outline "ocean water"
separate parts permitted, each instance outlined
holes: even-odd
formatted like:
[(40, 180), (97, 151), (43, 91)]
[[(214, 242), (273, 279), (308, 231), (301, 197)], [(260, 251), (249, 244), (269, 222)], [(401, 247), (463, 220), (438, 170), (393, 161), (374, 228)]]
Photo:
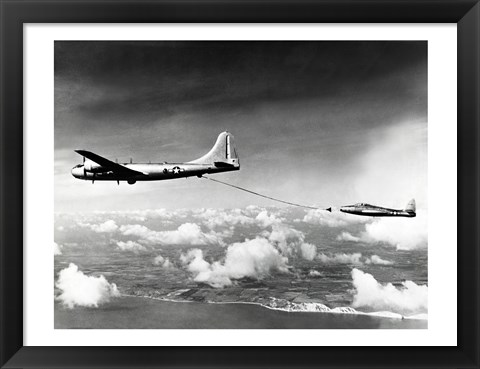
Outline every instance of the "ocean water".
[(290, 312), (267, 309), (259, 305), (238, 303), (228, 304), (210, 304), (194, 302), (175, 302), (133, 297), (122, 297), (96, 308), (80, 307), (70, 310), (59, 303), (55, 303), (55, 329), (62, 329), (229, 329), (233, 328), (238, 329), (422, 329), (427, 328), (428, 322), (423, 319), (403, 319), (351, 314), (327, 314), (308, 312)]
[[(330, 213), (292, 208), (263, 208), (252, 206), (242, 209), (193, 209), (167, 210), (161, 209), (81, 214), (55, 214), (56, 253), (54, 266), (55, 300), (55, 328), (64, 328), (142, 328), (426, 328), (428, 312), (428, 253), (425, 216), (420, 213), (418, 219), (380, 219), (357, 217), (336, 212)], [(157, 309), (179, 311), (168, 319), (157, 317)]]

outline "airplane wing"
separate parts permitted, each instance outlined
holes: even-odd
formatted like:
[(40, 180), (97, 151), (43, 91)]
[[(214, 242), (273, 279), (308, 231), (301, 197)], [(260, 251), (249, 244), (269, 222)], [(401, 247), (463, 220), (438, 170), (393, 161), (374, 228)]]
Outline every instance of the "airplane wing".
[(112, 171), (119, 174), (130, 176), (138, 175), (142, 175), (146, 173), (133, 170), (129, 168), (109, 160), (94, 153), (84, 150), (74, 150), (79, 154)]

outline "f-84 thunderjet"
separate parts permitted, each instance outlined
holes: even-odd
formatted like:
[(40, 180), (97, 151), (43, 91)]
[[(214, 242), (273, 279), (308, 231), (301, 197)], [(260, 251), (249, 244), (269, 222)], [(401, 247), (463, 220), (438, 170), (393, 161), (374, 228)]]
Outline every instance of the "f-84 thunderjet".
[(120, 181), (125, 181), (129, 184), (134, 184), (138, 181), (144, 181), (165, 180), (195, 176), (201, 177), (204, 174), (209, 174), (240, 170), (240, 165), (239, 158), (234, 146), (233, 135), (226, 131), (220, 133), (214, 146), (207, 154), (195, 160), (182, 163), (125, 163), (121, 164), (107, 159), (92, 152), (84, 150), (76, 150), (74, 151), (83, 156), (83, 163), (79, 164), (72, 168), (71, 172), (74, 177), (78, 179), (96, 181), (115, 181), (119, 184)]
[(395, 209), (390, 209), (364, 203), (360, 203), (353, 205), (351, 205), (340, 207), (340, 211), (345, 213), (364, 216), (381, 217), (416, 217), (416, 206), (415, 201), (416, 200), (412, 199), (403, 210)]

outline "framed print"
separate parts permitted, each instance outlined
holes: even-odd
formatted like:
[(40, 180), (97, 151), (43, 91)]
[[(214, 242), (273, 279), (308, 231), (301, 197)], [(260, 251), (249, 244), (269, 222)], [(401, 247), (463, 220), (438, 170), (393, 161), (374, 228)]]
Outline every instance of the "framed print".
[(2, 152), (1, 199), (2, 367), (367, 367), (478, 367), (478, 48), (479, 6), (477, 1), (412, 3), (400, 2), (261, 2), (257, 3), (217, 2), (2, 2)]

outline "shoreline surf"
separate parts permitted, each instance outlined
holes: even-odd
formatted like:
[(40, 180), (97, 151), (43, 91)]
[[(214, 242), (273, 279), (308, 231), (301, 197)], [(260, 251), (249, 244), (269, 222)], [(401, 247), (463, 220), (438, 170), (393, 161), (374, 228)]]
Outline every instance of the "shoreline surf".
[[(388, 311), (362, 312), (352, 307), (341, 307), (331, 308), (323, 304), (315, 302), (299, 303), (290, 303), (289, 301), (290, 306), (294, 306), (299, 308), (289, 308), (277, 307), (253, 301), (213, 301), (209, 300), (204, 302), (210, 304), (245, 304), (259, 306), (271, 310), (278, 311), (282, 311), (290, 313), (312, 313), (335, 314), (342, 314), (361, 315), (374, 316), (383, 318), (396, 319), (423, 320), (428, 322), (428, 314), (426, 313), (413, 314), (409, 316), (394, 312)], [(185, 300), (178, 300), (159, 297), (143, 296), (123, 294), (122, 296), (144, 298), (161, 301), (180, 303), (198, 303), (197, 301)], [(303, 305), (307, 307), (306, 309), (302, 309)]]
[(266, 308), (257, 303), (241, 302), (215, 302), (205, 303), (193, 301), (180, 301), (188, 304), (177, 301), (166, 301), (155, 298), (123, 295), (97, 307), (75, 307), (71, 310), (55, 300), (55, 307), (54, 325), (55, 329), (128, 329), (132, 328), (143, 329), (369, 329), (373, 328), (390, 329), (424, 329), (428, 327), (427, 320), (399, 319), (363, 314), (332, 313), (320, 314), (306, 314), (300, 311), (286, 311)]

